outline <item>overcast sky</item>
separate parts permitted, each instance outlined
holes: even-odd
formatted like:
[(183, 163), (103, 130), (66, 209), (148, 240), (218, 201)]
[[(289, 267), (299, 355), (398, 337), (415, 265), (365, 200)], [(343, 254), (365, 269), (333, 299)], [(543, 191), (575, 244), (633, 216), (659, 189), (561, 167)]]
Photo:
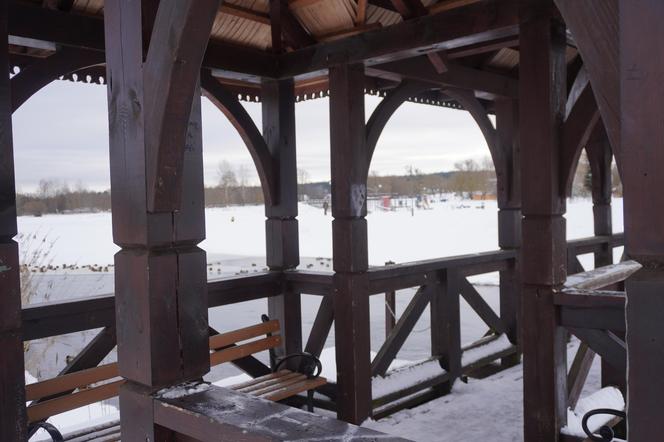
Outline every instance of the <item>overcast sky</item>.
[[(107, 103), (105, 86), (57, 81), (43, 89), (23, 105), (13, 116), (13, 127), (17, 188), (19, 192), (32, 192), (40, 179), (53, 179), (74, 185), (80, 182), (89, 188), (104, 189), (109, 188)], [(488, 155), (488, 149), (480, 131), (466, 112), (421, 104), (405, 103), (392, 117), (379, 140), (370, 170), (382, 174), (403, 174), (409, 164), (425, 172), (450, 171), (458, 160), (469, 158), (479, 159)], [(298, 167), (307, 171), (311, 181), (329, 180), (330, 173), (329, 154), (329, 103), (326, 98), (296, 104)], [(258, 183), (251, 159), (240, 137), (224, 116), (204, 97), (203, 102), (203, 131), (205, 174), (206, 186), (215, 185), (218, 180), (217, 168), (220, 161), (225, 160), (237, 167), (245, 165), (252, 171), (251, 182)], [(260, 103), (243, 103), (260, 129), (261, 125)], [(366, 114), (368, 118), (381, 98), (366, 96)]]

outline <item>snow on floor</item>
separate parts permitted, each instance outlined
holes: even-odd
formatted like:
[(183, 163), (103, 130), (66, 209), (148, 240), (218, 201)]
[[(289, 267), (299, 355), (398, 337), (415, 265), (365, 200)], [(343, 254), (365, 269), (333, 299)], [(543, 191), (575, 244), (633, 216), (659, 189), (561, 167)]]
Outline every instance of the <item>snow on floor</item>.
[[(412, 409), (402, 411), (379, 421), (366, 421), (364, 426), (390, 434), (421, 442), (448, 442), (471, 441), (512, 442), (523, 441), (523, 399), (522, 366), (518, 365), (481, 380), (469, 379), (468, 385), (457, 381), (451, 394)], [(593, 392), (599, 390), (600, 382), (600, 369), (599, 358), (596, 357), (575, 413), (580, 414), (582, 409), (593, 409), (596, 405), (618, 407), (620, 400), (609, 393), (602, 396), (586, 399)], [(568, 359), (571, 363), (579, 342), (574, 340), (568, 346)]]

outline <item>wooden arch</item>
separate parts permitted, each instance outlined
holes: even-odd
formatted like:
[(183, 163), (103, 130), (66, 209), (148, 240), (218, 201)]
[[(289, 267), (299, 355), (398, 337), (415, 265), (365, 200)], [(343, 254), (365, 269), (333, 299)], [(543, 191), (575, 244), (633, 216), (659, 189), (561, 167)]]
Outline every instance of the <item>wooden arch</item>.
[[(472, 116), (482, 132), (490, 151), (496, 172), (499, 187), (507, 185), (506, 175), (508, 171), (507, 162), (507, 154), (498, 141), (496, 130), (488, 116), (486, 110), (479, 100), (475, 97), (472, 91), (452, 88), (447, 88), (443, 92), (456, 101)], [(366, 125), (366, 145), (368, 158), (367, 165), (367, 174), (379, 138), (387, 123), (392, 116), (401, 105), (410, 98), (432, 88), (425, 83), (410, 81), (403, 81), (395, 89), (391, 90), (375, 109)]]
[(13, 113), (31, 97), (44, 87), (53, 81), (65, 75), (100, 64), (105, 63), (104, 52), (67, 48), (63, 48), (52, 55), (25, 67), (11, 79), (11, 104)]
[(400, 106), (411, 97), (432, 88), (427, 84), (411, 81), (402, 81), (399, 85), (388, 93), (375, 109), (372, 114), (366, 125), (366, 146), (368, 158), (367, 163), (367, 170), (370, 164), (379, 138), (388, 121)]
[(201, 87), (205, 96), (224, 114), (239, 133), (249, 151), (258, 173), (266, 205), (274, 205), (278, 203), (276, 188), (276, 172), (273, 159), (261, 132), (235, 95), (215, 79), (208, 70), (201, 70)]

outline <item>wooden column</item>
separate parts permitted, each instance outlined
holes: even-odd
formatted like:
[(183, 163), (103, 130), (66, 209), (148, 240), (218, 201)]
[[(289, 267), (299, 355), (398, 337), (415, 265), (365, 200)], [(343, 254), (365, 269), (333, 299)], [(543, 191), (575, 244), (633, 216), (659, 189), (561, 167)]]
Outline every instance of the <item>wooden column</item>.
[(155, 427), (150, 394), (158, 389), (203, 376), (209, 369), (206, 267), (206, 253), (196, 246), (205, 238), (200, 92), (198, 84), (200, 65), (217, 3), (165, 0), (160, 2), (146, 59), (143, 60), (141, 1), (108, 0), (105, 4), (106, 55), (107, 63), (113, 232), (114, 242), (122, 248), (115, 256), (116, 323), (120, 374), (129, 382), (119, 391), (123, 440), (166, 440), (165, 430)]
[(661, 191), (664, 187), (664, 129), (661, 106), (664, 95), (662, 84), (664, 77), (664, 59), (661, 55), (661, 43), (664, 38), (664, 3), (658, 0), (638, 0), (626, 2), (621, 1), (619, 12), (620, 46), (620, 101), (621, 171), (623, 175), (626, 253), (643, 265), (643, 269), (634, 274), (626, 283), (627, 304), (626, 308), (628, 368), (628, 440), (637, 442), (662, 439), (661, 423), (664, 419), (662, 400), (664, 396), (664, 379), (660, 375), (664, 370), (664, 323), (661, 318), (664, 307), (664, 196)]
[(566, 276), (565, 196), (560, 170), (560, 130), (563, 119), (566, 95), (565, 78), (565, 26), (556, 18), (551, 1), (522, 0), (520, 11), (520, 99), (519, 108), (523, 211), (522, 277), (523, 281), (522, 310), (522, 338), (524, 382), (524, 408), (525, 442), (549, 442), (558, 440), (560, 427), (566, 424), (566, 348), (563, 330), (557, 324), (556, 309), (553, 303), (553, 292), (561, 288)]
[[(262, 87), (263, 135), (272, 158), (275, 178), (275, 195), (276, 201), (272, 204), (266, 203), (266, 249), (267, 264), (270, 270), (280, 271), (295, 269), (299, 264), (299, 241), (297, 216), (298, 210), (295, 117), (295, 105), (294, 84), (292, 79), (285, 80), (264, 80)], [(279, 296), (268, 298), (269, 317), (280, 321), (283, 343), (276, 353), (280, 356), (302, 352), (301, 304), (300, 293), (285, 292)]]
[[(497, 100), (496, 105), (496, 128), (497, 146), (504, 154), (505, 158), (504, 171), (501, 178), (503, 182), (498, 184), (498, 241), (501, 249), (519, 251), (521, 246), (521, 183), (520, 156), (518, 140), (518, 108), (516, 100)], [(520, 305), (520, 268), (518, 257), (509, 269), (500, 272), (500, 317), (506, 327), (507, 336), (513, 344), (519, 346), (520, 342), (518, 329)], [(519, 363), (522, 355), (518, 352), (501, 360), (502, 367), (508, 367)]]
[[(612, 185), (612, 150), (604, 127), (601, 122), (596, 125), (586, 146), (586, 150), (591, 168), (594, 232), (595, 236), (612, 236), (612, 212), (611, 207)], [(610, 244), (606, 244), (594, 255), (595, 267), (605, 266), (613, 263), (613, 250)]]
[(12, 238), (17, 234), (15, 185), (12, 130), (12, 112), (9, 73), (7, 0), (0, 0), (0, 7), (0, 91), (0, 356), (0, 441), (27, 441), (26, 425), (23, 346), (21, 328), (21, 301), (19, 257), (18, 245)]
[(333, 279), (337, 372), (337, 402), (339, 419), (358, 424), (365, 420), (371, 412), (370, 324), (369, 319), (367, 222), (365, 218), (367, 211), (366, 205), (367, 155), (365, 143), (364, 78), (363, 66), (358, 64), (332, 67), (329, 74), (330, 92), (331, 166), (333, 231), (333, 264), (335, 273)]

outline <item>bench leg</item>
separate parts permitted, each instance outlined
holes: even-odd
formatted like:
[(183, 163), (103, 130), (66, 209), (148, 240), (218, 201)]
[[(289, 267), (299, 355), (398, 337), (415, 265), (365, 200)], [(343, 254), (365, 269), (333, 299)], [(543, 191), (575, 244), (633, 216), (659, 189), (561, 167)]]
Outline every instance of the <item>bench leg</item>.
[(312, 412), (314, 411), (314, 401), (313, 403), (314, 397), (314, 390), (308, 390), (307, 393), (307, 411)]

